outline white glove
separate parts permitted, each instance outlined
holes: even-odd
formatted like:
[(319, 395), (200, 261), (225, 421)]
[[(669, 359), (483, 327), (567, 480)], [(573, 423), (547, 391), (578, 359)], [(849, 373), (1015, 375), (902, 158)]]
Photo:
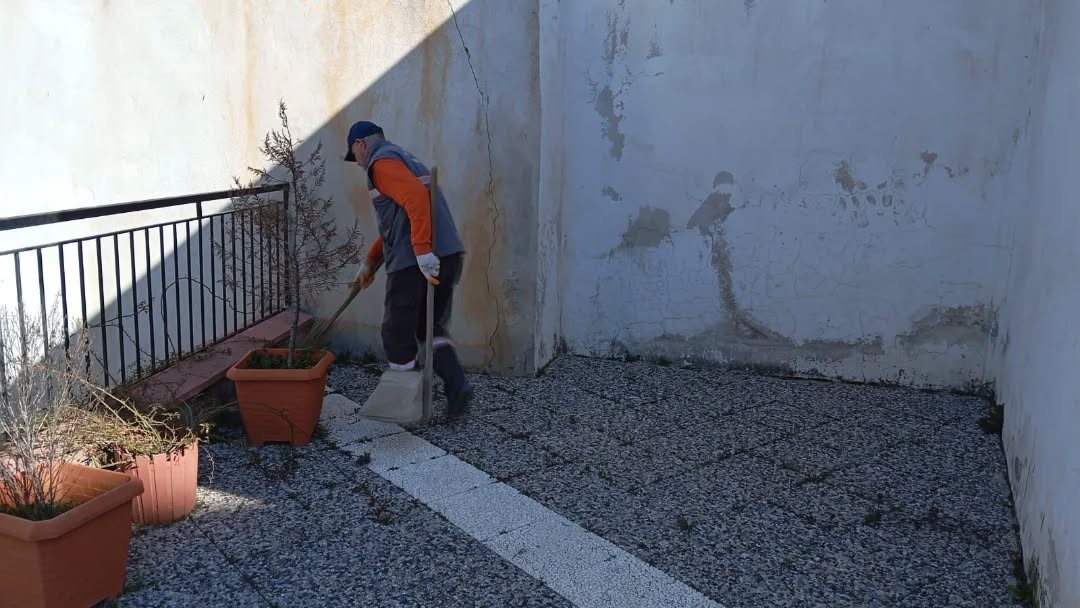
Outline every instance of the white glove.
[(349, 286), (356, 288), (365, 289), (370, 286), (374, 279), (375, 274), (373, 269), (366, 262), (362, 262), (353, 281)]
[(439, 276), (440, 260), (434, 253), (427, 253), (422, 255), (417, 256), (417, 262), (420, 270), (429, 281), (438, 284), (435, 278)]

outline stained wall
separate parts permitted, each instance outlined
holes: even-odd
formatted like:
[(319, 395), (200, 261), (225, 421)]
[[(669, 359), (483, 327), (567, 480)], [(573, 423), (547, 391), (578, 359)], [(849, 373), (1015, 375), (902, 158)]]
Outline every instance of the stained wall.
[[(1002, 3), (989, 10), (982, 1), (934, 2), (634, 2), (602, 0), (560, 4), (558, 34), (543, 37), (563, 56), (561, 87), (543, 100), (543, 108), (558, 107), (563, 124), (544, 151), (544, 160), (559, 167), (563, 200), (562, 329), (570, 350), (595, 355), (635, 354), (784, 367), (801, 372), (920, 385), (976, 385), (989, 379), (988, 353), (997, 331), (1010, 246), (1003, 218), (1016, 201), (1014, 184), (1026, 184), (1017, 144), (1030, 127), (1030, 92), (1041, 19), (1034, 3)], [(555, 51), (543, 52), (545, 67)]]

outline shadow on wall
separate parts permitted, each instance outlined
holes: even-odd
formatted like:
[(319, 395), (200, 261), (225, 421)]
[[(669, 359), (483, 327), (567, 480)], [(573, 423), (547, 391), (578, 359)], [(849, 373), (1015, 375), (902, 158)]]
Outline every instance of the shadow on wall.
[[(291, 70), (313, 70), (325, 74), (328, 106), (341, 109), (321, 122), (305, 116), (304, 123), (321, 125), (309, 133), (293, 133), (304, 140), (297, 153), (305, 159), (321, 141), (327, 173), (323, 194), (334, 199), (333, 215), (342, 234), (358, 219), (365, 249), (377, 235), (364, 169), (343, 161), (347, 129), (354, 120), (371, 119), (384, 127), (388, 139), (415, 153), (427, 166), (438, 165), (440, 181), (467, 249), (464, 273), (455, 301), (451, 330), (466, 366), (501, 373), (526, 373), (533, 370), (533, 339), (537, 181), (540, 148), (536, 118), (539, 114), (537, 12), (533, 4), (500, 5), (497, 21), (494, 0), (472, 0), (457, 10), (448, 2), (426, 2), (436, 27), (361, 92), (342, 89), (365, 75), (348, 73), (317, 52), (297, 57), (274, 57), (285, 52), (272, 43), (281, 24), (266, 23), (267, 49), (249, 43), (247, 80), (278, 82), (276, 70), (287, 60)], [(33, 253), (22, 254), (21, 286), (28, 309), (37, 306), (37, 293), (59, 294), (61, 276), (66, 286), (69, 317), (73, 328), (83, 317), (81, 278), (91, 284), (102, 270), (101, 288), (88, 284), (85, 318), (97, 328), (95, 351), (101, 357), (107, 349), (110, 373), (119, 380), (121, 363), (129, 369), (149, 361), (149, 335), (155, 335), (155, 359), (164, 359), (166, 343), (172, 353), (200, 348), (206, 338), (219, 337), (276, 310), (279, 300), (249, 299), (222, 284), (223, 267), (211, 242), (245, 249), (247, 243), (233, 233), (226, 208), (216, 220), (193, 221), (193, 207), (175, 210), (172, 224), (141, 231), (149, 222), (141, 217), (117, 218), (126, 233), (102, 239), (100, 259), (93, 236), (85, 242), (80, 276), (77, 244), (65, 245), (62, 275), (58, 248), (42, 258), (42, 283)], [(330, 336), (334, 349), (381, 352), (379, 332), (384, 292), (382, 273), (370, 290), (359, 295)], [(291, 108), (303, 105), (304, 91), (282, 84), (279, 91), (262, 81), (259, 90), (276, 92), (276, 98), (260, 99), (259, 115), (272, 115), (280, 98)], [(338, 32), (361, 32), (373, 46), (369, 15), (346, 9), (339, 15)], [(322, 317), (339, 306), (355, 270), (349, 267), (339, 275), (341, 289), (318, 299), (313, 312)], [(272, 282), (274, 260), (250, 256), (249, 279)], [(263, 134), (279, 125), (265, 125), (257, 139), (242, 146), (257, 151)], [(138, 360), (133, 342), (137, 327), (145, 358)], [(242, 166), (231, 171), (245, 183), (252, 175)], [(2, 273), (13, 277), (13, 262), (6, 260)], [(281, 167), (265, 167), (276, 176)], [(503, 28), (491, 34), (496, 22)]]
[[(335, 218), (343, 230), (359, 219), (365, 248), (378, 236), (364, 168), (343, 162), (348, 126), (358, 120), (372, 120), (384, 128), (387, 139), (409, 150), (428, 166), (439, 166), (439, 181), (467, 250), (464, 274), (455, 299), (451, 331), (467, 366), (505, 373), (525, 373), (534, 370), (532, 350), (534, 310), (536, 206), (539, 153), (538, 30), (535, 3), (499, 3), (494, 0), (471, 0), (458, 10), (449, 2), (427, 2), (415, 12), (432, 12), (433, 30), (377, 79), (346, 102), (315, 131), (307, 135), (298, 152), (305, 158), (321, 141), (326, 162), (326, 194), (335, 198)], [(381, 352), (380, 327), (383, 315), (384, 277), (382, 272), (370, 290), (359, 295), (331, 333), (331, 344), (340, 349)], [(354, 272), (351, 268), (341, 273), (342, 289), (319, 299), (316, 316), (328, 316), (341, 302)], [(370, 22), (359, 9), (344, 11), (343, 33)], [(348, 85), (350, 75), (337, 69), (325, 69), (328, 90)], [(381, 30), (365, 25), (358, 33), (361, 39)], [(280, 96), (288, 104), (295, 91), (283, 90)], [(366, 40), (355, 52), (379, 42)]]
[[(342, 162), (349, 125), (358, 120), (371, 120), (382, 126), (388, 139), (413, 153), (427, 166), (438, 165), (438, 176), (467, 252), (462, 280), (454, 302), (453, 334), (466, 366), (518, 374), (535, 370), (531, 347), (535, 315), (537, 186), (539, 159), (539, 47), (536, 3), (472, 0), (455, 12), (449, 2), (426, 3), (442, 22), (371, 85), (351, 99), (306, 140), (299, 152), (307, 155), (318, 140), (323, 142), (327, 169), (327, 191), (335, 196), (338, 222), (347, 227), (358, 216), (366, 245), (376, 238), (375, 214), (367, 193), (367, 182), (363, 167)], [(381, 354), (379, 327), (381, 323), (384, 273), (380, 272), (375, 284), (357, 298), (332, 335), (333, 342), (344, 348), (371, 348)], [(336, 309), (345, 294), (343, 290), (322, 300), (319, 312), (322, 317)], [(347, 19), (359, 19), (362, 15), (349, 11)]]

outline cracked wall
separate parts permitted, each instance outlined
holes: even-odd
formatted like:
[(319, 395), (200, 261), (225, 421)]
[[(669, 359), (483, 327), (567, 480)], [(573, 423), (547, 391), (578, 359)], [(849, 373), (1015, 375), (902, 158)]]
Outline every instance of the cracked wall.
[(1010, 247), (1002, 223), (1020, 172), (1014, 166), (1018, 140), (1029, 128), (1025, 96), (1000, 96), (998, 90), (1028, 90), (1038, 22), (1036, 9), (1020, 2), (986, 11), (978, 0), (964, 0), (945, 7), (927, 0), (881, 5), (811, 2), (794, 9), (785, 3), (632, 3), (619, 0), (561, 4), (559, 42), (565, 55), (563, 91), (543, 98), (544, 110), (558, 103), (566, 124), (556, 147), (544, 147), (543, 162), (559, 162), (563, 173), (562, 328), (570, 351), (596, 355), (643, 354), (789, 367), (801, 372), (923, 385), (959, 385), (988, 379), (987, 351), (994, 338)]
[[(247, 179), (246, 166), (263, 164), (258, 150), (266, 131), (276, 127), (277, 99), (286, 100), (294, 134), (305, 139), (304, 155), (321, 141), (327, 170), (324, 192), (335, 198), (335, 218), (349, 225), (358, 216), (367, 246), (377, 233), (362, 168), (341, 162), (346, 131), (353, 120), (372, 119), (384, 127), (389, 137), (440, 169), (440, 179), (469, 251), (452, 329), (467, 365), (522, 374), (534, 367), (535, 351), (519, 346), (532, 343), (536, 310), (539, 153), (538, 10), (536, 1), (446, 0), (302, 3), (206, 1), (180, 4), (122, 3), (80, 3), (57, 18), (56, 2), (8, 2), (1, 24), (9, 87), (20, 92), (3, 100), (0, 175), (9, 186), (4, 215), (221, 190), (231, 186), (233, 175)], [(370, 292), (359, 296), (335, 328), (337, 346), (379, 351), (384, 286), (380, 278)], [(326, 315), (338, 306), (355, 269), (343, 271), (341, 292), (324, 295), (315, 311)], [(40, 159), (48, 157), (48, 179), (26, 179), (40, 173)], [(109, 222), (89, 223), (87, 232), (111, 230)], [(11, 285), (10, 268), (0, 268), (0, 284)], [(157, 216), (146, 214), (135, 220), (151, 224)]]
[(1003, 435), (1028, 574), (1037, 586), (1041, 606), (1080, 606), (1080, 501), (1080, 383), (1075, 372), (1080, 355), (1080, 328), (1075, 311), (1080, 310), (1080, 287), (1075, 277), (1080, 258), (1076, 235), (1080, 224), (1080, 202), (1076, 186), (1076, 169), (1080, 160), (1076, 143), (1080, 138), (1080, 127), (1074, 103), (1080, 96), (1080, 42), (1074, 33), (1080, 25), (1080, 5), (1070, 0), (1046, 1), (1045, 26), (1033, 75), (1037, 78), (1039, 96), (1032, 102), (1033, 128), (1019, 138), (1030, 177), (1029, 187), (1015, 193), (1017, 203), (1006, 224), (1014, 251), (996, 344), (997, 399), (1004, 409)]

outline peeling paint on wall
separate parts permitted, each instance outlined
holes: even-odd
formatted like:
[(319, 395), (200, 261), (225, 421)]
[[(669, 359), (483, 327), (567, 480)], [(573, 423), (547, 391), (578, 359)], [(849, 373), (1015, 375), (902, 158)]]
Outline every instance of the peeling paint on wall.
[(601, 133), (611, 144), (610, 155), (616, 160), (621, 160), (625, 143), (625, 136), (620, 129), (623, 118), (624, 103), (621, 98), (625, 93), (630, 84), (629, 75), (615, 88), (615, 65), (626, 53), (629, 43), (629, 22), (620, 23), (624, 3), (619, 1), (619, 12), (609, 12), (607, 30), (603, 45), (602, 55), (606, 82), (594, 81), (587, 72), (585, 77), (593, 93), (592, 103), (596, 112), (602, 119)]
[(713, 192), (707, 196), (691, 217), (686, 225), (687, 229), (697, 228), (703, 236), (715, 235), (715, 230), (720, 228), (714, 224), (722, 224), (734, 210), (730, 202), (732, 197), (732, 193)]
[[(735, 209), (731, 206), (732, 192), (713, 191), (704, 199), (687, 223), (686, 229), (698, 228), (699, 233), (709, 241), (711, 253), (711, 263), (716, 273), (724, 308), (729, 316), (732, 329), (736, 334), (746, 338), (784, 341), (783, 337), (755, 319), (752, 315), (740, 307), (736, 298), (732, 274), (733, 270), (730, 254), (729, 244), (725, 236), (724, 224)], [(728, 172), (720, 172), (714, 179), (714, 183), (734, 182), (734, 176)]]
[(645, 206), (640, 209), (637, 217), (630, 222), (629, 226), (623, 235), (619, 249), (629, 249), (642, 247), (649, 248), (658, 247), (665, 239), (669, 239), (671, 234), (671, 220), (670, 213), (665, 209)]
[(646, 57), (647, 59), (651, 59), (661, 57), (663, 53), (659, 42), (654, 36), (653, 40), (650, 43), (649, 51)]
[(616, 94), (609, 85), (604, 85), (596, 94), (594, 101), (595, 110), (603, 118), (602, 135), (611, 142), (610, 155), (617, 160), (621, 160), (626, 136), (620, 131), (620, 125), (623, 119), (622, 112), (624, 107), (622, 101), (616, 98), (624, 91), (621, 87)]
[(938, 154), (929, 151), (925, 151), (920, 154), (920, 157), (924, 163), (923, 177), (927, 175), (933, 167), (938, 157)]
[(909, 331), (897, 336), (898, 343), (909, 352), (932, 349), (934, 346), (943, 344), (947, 347), (967, 347), (984, 345), (995, 332), (997, 312), (989, 306), (981, 305), (946, 307), (935, 307), (914, 322)]
[(944, 169), (949, 178), (954, 178), (961, 177), (969, 173), (969, 167), (962, 165), (958, 168), (954, 170), (951, 166), (945, 165)]
[(841, 186), (846, 193), (854, 195), (856, 189), (864, 190), (868, 187), (864, 182), (858, 181), (852, 176), (850, 167), (848, 161), (841, 161), (838, 165), (834, 175), (835, 182)]
[(617, 202), (622, 200), (621, 194), (610, 185), (606, 185), (602, 190), (602, 194), (603, 194), (612, 200)]

